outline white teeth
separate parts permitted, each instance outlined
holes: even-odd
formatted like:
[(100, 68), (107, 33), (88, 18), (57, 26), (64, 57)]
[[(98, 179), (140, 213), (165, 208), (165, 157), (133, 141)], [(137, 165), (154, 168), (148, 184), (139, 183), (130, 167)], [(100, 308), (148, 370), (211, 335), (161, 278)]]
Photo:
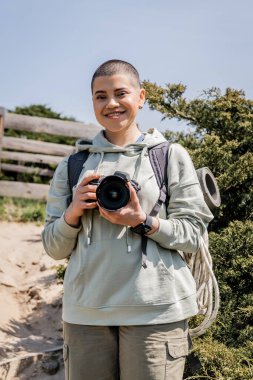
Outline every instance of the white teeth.
[(117, 117), (121, 115), (121, 113), (119, 112), (114, 112), (116, 113), (111, 113), (106, 116), (113, 117), (115, 117), (113, 116)]

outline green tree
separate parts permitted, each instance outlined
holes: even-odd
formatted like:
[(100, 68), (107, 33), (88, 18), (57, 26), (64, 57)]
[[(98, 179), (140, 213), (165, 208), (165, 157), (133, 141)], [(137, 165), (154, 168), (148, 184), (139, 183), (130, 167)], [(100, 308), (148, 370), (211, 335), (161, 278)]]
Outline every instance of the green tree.
[(165, 137), (179, 142), (188, 149), (196, 166), (208, 166), (216, 176), (222, 195), (222, 208), (218, 211), (219, 221), (212, 224), (217, 229), (228, 225), (231, 220), (252, 220), (253, 216), (253, 117), (253, 101), (245, 98), (243, 91), (239, 91), (228, 88), (223, 95), (218, 88), (213, 88), (207, 91), (198, 99), (188, 100), (184, 97), (186, 87), (181, 84), (169, 84), (164, 88), (149, 82), (143, 82), (147, 93), (147, 100), (151, 109), (161, 112), (164, 118), (175, 118), (180, 121), (184, 121), (194, 129), (193, 133), (189, 134), (166, 132)]
[(220, 208), (214, 212), (215, 218), (209, 227), (210, 231), (210, 248), (214, 261), (214, 268), (218, 279), (221, 295), (221, 308), (216, 322), (205, 336), (196, 341), (193, 356), (200, 361), (200, 366), (193, 371), (193, 366), (188, 365), (185, 378), (207, 378), (239, 380), (253, 379), (252, 358), (252, 335), (253, 305), (252, 301), (253, 243), (253, 101), (246, 98), (244, 92), (228, 88), (222, 93), (217, 87), (203, 92), (202, 96), (196, 99), (190, 100), (185, 97), (186, 86), (179, 84), (168, 84), (165, 88), (145, 80), (143, 84), (146, 90), (148, 103), (151, 110), (156, 110), (161, 112), (163, 119), (167, 118), (185, 122), (193, 132), (189, 133), (174, 133), (167, 130), (164, 135), (168, 140), (181, 143), (189, 152), (196, 167), (208, 166), (215, 175), (221, 192), (222, 204)]
[(49, 107), (47, 105), (37, 104), (32, 104), (28, 106), (19, 107), (15, 107), (15, 109), (9, 112), (25, 115), (41, 117), (64, 120), (75, 121), (75, 118), (73, 117), (62, 116), (62, 114), (54, 111)]

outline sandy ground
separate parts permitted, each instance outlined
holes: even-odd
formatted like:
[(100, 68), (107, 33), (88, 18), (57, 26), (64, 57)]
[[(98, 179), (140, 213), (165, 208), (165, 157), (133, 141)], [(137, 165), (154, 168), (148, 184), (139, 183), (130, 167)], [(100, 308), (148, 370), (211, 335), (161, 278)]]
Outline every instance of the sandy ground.
[[(52, 353), (42, 356), (32, 354), (39, 353), (61, 347), (62, 341), (61, 304), (62, 284), (58, 284), (55, 275), (56, 271), (55, 266), (65, 262), (56, 262), (45, 254), (42, 244), (40, 235), (43, 227), (30, 224), (0, 222), (0, 380), (28, 379), (45, 380), (64, 380), (61, 351), (56, 351), (53, 358), (59, 365), (59, 369), (56, 374), (46, 374), (43, 363), (52, 360)], [(28, 358), (21, 360), (24, 356)]]

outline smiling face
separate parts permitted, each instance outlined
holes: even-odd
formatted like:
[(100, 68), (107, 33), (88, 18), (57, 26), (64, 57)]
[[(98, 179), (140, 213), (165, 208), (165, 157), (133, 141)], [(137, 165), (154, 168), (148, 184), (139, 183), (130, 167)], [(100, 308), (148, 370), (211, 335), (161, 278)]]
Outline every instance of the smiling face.
[(93, 86), (93, 104), (95, 115), (97, 120), (106, 130), (106, 135), (123, 133), (133, 129), (133, 130), (137, 129), (136, 121), (136, 116), (139, 108), (143, 106), (145, 99), (145, 90), (141, 89), (130, 74), (119, 73), (111, 76), (102, 76), (95, 78)]

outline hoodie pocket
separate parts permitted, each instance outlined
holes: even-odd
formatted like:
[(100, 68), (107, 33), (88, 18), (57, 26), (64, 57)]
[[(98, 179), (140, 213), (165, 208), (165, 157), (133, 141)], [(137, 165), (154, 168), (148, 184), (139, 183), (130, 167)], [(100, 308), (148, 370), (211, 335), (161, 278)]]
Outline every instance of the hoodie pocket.
[(173, 266), (166, 266), (161, 259), (155, 243), (151, 241), (147, 248), (147, 269), (142, 268), (142, 261), (140, 245), (140, 239), (134, 239), (133, 245), (131, 254), (127, 252), (125, 239), (119, 239), (117, 240), (104, 240), (90, 245), (86, 253), (85, 264), (84, 270), (79, 275), (76, 279), (73, 290), (77, 305), (95, 308), (113, 306), (141, 306), (151, 304), (160, 304), (173, 303), (175, 299), (174, 294), (174, 271)]

